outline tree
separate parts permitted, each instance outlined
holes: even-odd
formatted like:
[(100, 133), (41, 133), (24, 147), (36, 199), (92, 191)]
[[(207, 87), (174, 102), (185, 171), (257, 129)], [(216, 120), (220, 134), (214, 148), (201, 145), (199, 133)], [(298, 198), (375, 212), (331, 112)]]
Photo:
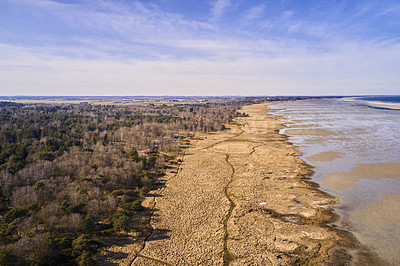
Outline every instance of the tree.
[(130, 217), (123, 211), (116, 211), (113, 216), (113, 226), (115, 231), (120, 232), (129, 232), (130, 230)]
[(39, 181), (35, 183), (33, 187), (36, 191), (39, 191), (45, 188), (46, 186), (44, 182), (43, 181)]
[(72, 242), (72, 252), (74, 257), (76, 257), (76, 262), (80, 265), (95, 265), (94, 256), (98, 248), (94, 241), (90, 239), (89, 235), (85, 234), (82, 234)]
[(17, 261), (17, 258), (13, 253), (11, 249), (7, 247), (2, 247), (4, 248), (0, 248), (0, 265), (7, 266), (11, 266), (16, 265)]
[(138, 162), (139, 158), (139, 156), (137, 150), (134, 148), (132, 148), (132, 150), (128, 152), (129, 160), (133, 161)]
[(91, 234), (95, 231), (96, 227), (95, 221), (90, 215), (86, 215), (86, 216), (83, 220), (81, 226), (81, 230), (82, 228), (83, 233), (87, 234)]

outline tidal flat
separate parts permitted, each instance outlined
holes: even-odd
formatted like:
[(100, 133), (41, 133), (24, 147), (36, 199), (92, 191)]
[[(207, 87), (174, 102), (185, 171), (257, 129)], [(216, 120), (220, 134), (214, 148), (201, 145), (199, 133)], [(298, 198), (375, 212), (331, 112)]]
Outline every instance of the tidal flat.
[[(315, 166), (312, 180), (320, 184), (322, 190), (337, 197), (340, 202), (332, 207), (340, 217), (336, 225), (354, 234), (361, 243), (382, 260), (379, 265), (399, 265), (400, 259), (398, 248), (400, 241), (399, 195), (400, 191), (400, 140), (398, 133), (400, 126), (400, 112), (396, 110), (377, 108), (365, 105), (363, 100), (359, 102), (337, 99), (318, 99), (320, 100), (282, 102), (271, 107), (282, 115), (287, 123), (287, 129), (282, 129), (281, 133), (287, 134), (290, 142), (296, 145), (303, 154), (301, 158), (311, 165)], [(330, 131), (327, 135), (315, 134), (322, 130)], [(390, 101), (399, 97), (386, 97)], [(380, 102), (385, 97), (379, 97)]]

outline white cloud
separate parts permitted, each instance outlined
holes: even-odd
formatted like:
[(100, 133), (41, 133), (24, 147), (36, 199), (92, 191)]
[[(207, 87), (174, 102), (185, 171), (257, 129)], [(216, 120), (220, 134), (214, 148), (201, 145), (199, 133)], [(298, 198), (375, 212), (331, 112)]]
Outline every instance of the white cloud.
[(247, 11), (246, 11), (244, 16), (246, 20), (252, 20), (260, 17), (264, 12), (266, 8), (267, 7), (263, 4), (261, 5), (255, 6), (251, 8)]
[(213, 19), (215, 20), (219, 18), (225, 13), (226, 9), (230, 7), (231, 5), (231, 4), (230, 0), (216, 0), (216, 1), (212, 3), (212, 6), (211, 11)]
[(260, 56), (250, 51), (242, 52), (248, 44), (216, 47), (210, 42), (210, 49), (228, 49), (222, 58), (207, 58), (148, 60), (118, 60), (107, 58), (91, 60), (85, 59), (72, 59), (67, 57), (55, 56), (27, 49), (1, 45), (0, 78), (2, 82), (0, 94), (5, 95), (27, 94), (40, 95), (54, 95), (58, 94), (73, 95), (233, 95), (332, 94), (355, 94), (372, 93), (377, 90), (382, 94), (395, 92), (400, 81), (396, 71), (400, 66), (399, 45), (385, 46), (375, 43), (367, 43), (361, 46), (355, 43), (336, 43), (336, 50), (324, 53), (316, 54), (305, 51), (299, 52), (285, 48), (279, 48), (279, 44), (269, 44), (279, 56)]
[(282, 11), (281, 17), (284, 19), (289, 19), (293, 17), (294, 13), (294, 11), (288, 10), (283, 12)]
[[(127, 41), (138, 41), (172, 39), (179, 36), (182, 38), (191, 38), (195, 36), (201, 35), (203, 31), (213, 30), (213, 26), (205, 21), (187, 20), (183, 19), (179, 14), (167, 13), (160, 9), (155, 5), (134, 1), (124, 4), (118, 1), (110, 1), (98, 0), (94, 5), (92, 1), (83, 1), (76, 3), (64, 4), (48, 0), (21, 0), (19, 3), (37, 14), (44, 13), (48, 16), (52, 16), (65, 23), (65, 29), (81, 31), (81, 35), (85, 34), (88, 36), (100, 36), (112, 37)], [(215, 5), (217, 9), (224, 9), (224, 3)]]
[(399, 15), (400, 13), (400, 5), (399, 3), (395, 3), (389, 6), (384, 6), (381, 11), (376, 14), (379, 16), (384, 16), (392, 14), (395, 15)]

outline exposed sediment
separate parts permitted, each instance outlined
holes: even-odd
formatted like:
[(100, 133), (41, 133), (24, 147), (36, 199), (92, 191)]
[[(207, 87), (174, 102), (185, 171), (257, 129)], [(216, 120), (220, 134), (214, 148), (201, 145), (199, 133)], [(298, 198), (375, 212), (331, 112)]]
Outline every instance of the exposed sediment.
[(155, 197), (149, 197), (144, 204), (153, 209), (150, 222), (152, 229), (144, 244), (134, 252), (134, 258), (128, 262), (134, 265), (258, 265), (319, 264), (346, 265), (351, 259), (348, 250), (356, 247), (357, 243), (353, 236), (330, 225), (336, 218), (330, 207), (337, 202), (337, 199), (319, 190), (317, 185), (307, 179), (312, 173), (312, 168), (297, 157), (301, 154), (293, 145), (287, 142), (287, 137), (278, 133), (284, 122), (274, 115), (268, 114), (265, 104), (245, 106), (241, 111), (250, 116), (237, 118), (235, 123), (225, 132), (203, 135), (198, 139), (192, 141), (192, 147), (188, 150), (177, 174), (170, 175), (165, 186), (153, 193)]

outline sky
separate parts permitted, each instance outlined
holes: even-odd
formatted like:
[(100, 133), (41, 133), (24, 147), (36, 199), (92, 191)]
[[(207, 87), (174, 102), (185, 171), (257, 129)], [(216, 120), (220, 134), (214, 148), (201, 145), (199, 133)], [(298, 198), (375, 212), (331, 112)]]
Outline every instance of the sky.
[(400, 94), (400, 1), (393, 0), (203, 0), (7, 0), (0, 0), (0, 95), (199, 95), (375, 95)]

